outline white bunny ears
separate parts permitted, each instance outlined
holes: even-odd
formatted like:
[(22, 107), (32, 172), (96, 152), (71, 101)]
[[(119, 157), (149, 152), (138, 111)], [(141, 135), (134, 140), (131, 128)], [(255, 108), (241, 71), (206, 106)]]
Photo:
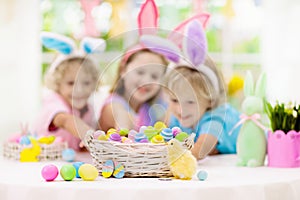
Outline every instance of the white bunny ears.
[(206, 36), (203, 27), (197, 18), (191, 18), (179, 26), (184, 32), (183, 34), (174, 31), (169, 35), (168, 39), (164, 39), (157, 36), (151, 35), (143, 35), (140, 40), (142, 44), (153, 51), (163, 54), (169, 59), (174, 62), (178, 64), (183, 61), (189, 63), (185, 66), (191, 67), (206, 75), (215, 89), (218, 94), (220, 91), (218, 78), (215, 72), (210, 68), (204, 65), (205, 59), (207, 52), (207, 45)]
[(41, 35), (41, 40), (43, 45), (47, 48), (55, 50), (59, 52), (60, 54), (56, 59), (51, 65), (49, 71), (53, 72), (60, 63), (66, 59), (69, 59), (75, 57), (84, 57), (89, 54), (100, 53), (104, 51), (106, 47), (106, 43), (103, 39), (88, 37), (83, 38), (80, 43), (80, 47), (79, 49), (77, 48), (74, 40), (68, 37), (56, 33), (48, 32), (42, 32)]

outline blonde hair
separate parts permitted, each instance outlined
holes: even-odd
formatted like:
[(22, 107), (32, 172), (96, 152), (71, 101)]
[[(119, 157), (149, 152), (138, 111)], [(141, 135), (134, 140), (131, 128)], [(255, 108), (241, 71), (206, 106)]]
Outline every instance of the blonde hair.
[[(141, 49), (133, 53), (127, 58), (127, 54), (125, 53), (119, 65), (119, 66), (116, 79), (115, 80), (110, 91), (110, 93), (114, 93), (115, 92), (119, 94), (119, 95), (123, 95), (124, 93), (124, 85), (121, 75), (122, 77), (122, 73), (126, 70), (127, 65), (134, 60), (137, 56), (138, 55), (142, 53), (151, 53), (156, 55), (160, 57), (164, 65), (166, 66), (168, 65), (168, 61), (165, 58), (165, 57), (157, 53), (153, 52), (148, 49)], [(167, 67), (166, 68), (167, 70)]]
[(72, 57), (63, 61), (56, 67), (54, 71), (48, 70), (45, 76), (45, 84), (47, 88), (52, 90), (58, 92), (59, 86), (65, 74), (68, 70), (71, 67), (75, 64), (79, 64), (81, 68), (80, 69), (87, 73), (91, 74), (95, 85), (96, 90), (99, 84), (98, 81), (99, 76), (99, 72), (96, 66), (93, 61), (87, 58), (81, 57)]
[(205, 99), (209, 102), (209, 106), (208, 110), (215, 108), (224, 102), (226, 98), (226, 94), (224, 80), (222, 74), (218, 70), (215, 64), (210, 57), (207, 56), (205, 60), (204, 64), (212, 70), (216, 75), (218, 79), (219, 92), (214, 88), (209, 78), (203, 73), (199, 71), (195, 68), (189, 66), (183, 65), (178, 66), (171, 71), (167, 76), (165, 82), (166, 88), (171, 92), (180, 84), (180, 80), (183, 81), (187, 81), (191, 86), (197, 97), (199, 102), (201, 97)]

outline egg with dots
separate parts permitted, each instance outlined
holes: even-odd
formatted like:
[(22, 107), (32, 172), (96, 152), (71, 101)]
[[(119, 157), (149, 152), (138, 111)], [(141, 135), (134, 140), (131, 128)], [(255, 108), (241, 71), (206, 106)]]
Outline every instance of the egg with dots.
[(95, 180), (98, 176), (99, 175), (98, 171), (96, 167), (90, 164), (84, 164), (80, 166), (78, 172), (80, 177), (85, 181), (91, 181)]

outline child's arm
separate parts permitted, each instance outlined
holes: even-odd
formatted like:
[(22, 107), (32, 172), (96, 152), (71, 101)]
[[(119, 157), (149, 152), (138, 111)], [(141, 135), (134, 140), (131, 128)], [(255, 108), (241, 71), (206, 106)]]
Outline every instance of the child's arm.
[(217, 137), (211, 134), (201, 134), (197, 140), (194, 146), (191, 150), (192, 154), (196, 157), (197, 160), (205, 158), (208, 154), (214, 153), (214, 154), (216, 153), (216, 149), (215, 148), (218, 141)]
[(126, 111), (122, 105), (118, 103), (111, 103), (113, 104), (109, 104), (103, 107), (101, 114), (100, 113), (99, 123), (98, 123), (103, 131), (107, 131), (110, 128), (124, 128), (133, 129), (134, 127), (134, 121), (128, 112), (129, 111)]
[(57, 114), (56, 114), (52, 122), (55, 127), (58, 127), (66, 130), (75, 136), (83, 140), (84, 137), (87, 131), (93, 129), (82, 120), (79, 118), (73, 115), (65, 113), (59, 113)]

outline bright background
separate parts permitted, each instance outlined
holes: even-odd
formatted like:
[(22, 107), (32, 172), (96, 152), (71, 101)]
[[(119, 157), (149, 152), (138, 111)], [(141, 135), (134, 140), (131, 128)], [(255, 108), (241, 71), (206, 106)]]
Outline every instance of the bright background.
[[(0, 141), (7, 137), (8, 135), (18, 131), (20, 122), (32, 122), (39, 109), (42, 91), (42, 78), (45, 70), (53, 58), (54, 54), (42, 48), (39, 39), (40, 30), (52, 31), (70, 36), (76, 39), (81, 39), (85, 34), (108, 39), (108, 51), (101, 57), (100, 69), (122, 49), (135, 42), (135, 38), (129, 37), (118, 37), (111, 39), (118, 35), (136, 28), (136, 18), (140, 6), (143, 0), (12, 0), (0, 0), (0, 85), (1, 89), (0, 120), (1, 133)], [(300, 84), (300, 61), (299, 57), (300, 49), (300, 1), (293, 0), (162, 0), (156, 0), (160, 14), (159, 28), (172, 29), (182, 20), (187, 18), (198, 12), (207, 12), (212, 15), (206, 28), (210, 54), (224, 73), (227, 83), (232, 75), (237, 74), (244, 76), (246, 70), (251, 70), (256, 78), (260, 71), (266, 71), (268, 78), (267, 98), (271, 101), (300, 102), (300, 92), (298, 88)], [(89, 3), (95, 3), (93, 7), (83, 9)], [(115, 67), (111, 67), (111, 76), (115, 74)], [(110, 83), (110, 78), (104, 80), (105, 85)]]

